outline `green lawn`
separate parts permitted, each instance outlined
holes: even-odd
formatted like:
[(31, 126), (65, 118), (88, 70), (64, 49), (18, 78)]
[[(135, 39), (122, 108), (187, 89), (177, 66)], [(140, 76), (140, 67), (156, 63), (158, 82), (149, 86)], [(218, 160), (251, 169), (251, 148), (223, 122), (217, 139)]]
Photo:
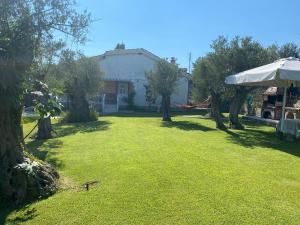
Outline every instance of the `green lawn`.
[[(165, 124), (161, 122), (159, 117), (143, 114), (134, 116), (112, 116), (100, 117), (98, 122), (83, 124), (57, 125), (56, 129), (60, 137), (42, 142), (28, 140), (28, 146), (35, 155), (56, 165), (61, 173), (61, 190), (52, 197), (28, 205), (18, 210), (11, 209), (3, 204), (0, 213), (0, 224), (32, 224), (36, 225), (85, 224), (230, 224), (300, 224), (300, 142), (290, 143), (278, 140), (274, 134), (274, 128), (248, 125), (245, 131), (234, 131), (227, 133), (215, 129), (212, 120), (179, 116), (174, 117), (174, 122)], [(100, 185), (92, 187), (89, 192), (80, 187), (85, 181), (98, 180)], [(25, 133), (35, 124), (29, 122), (25, 127)]]

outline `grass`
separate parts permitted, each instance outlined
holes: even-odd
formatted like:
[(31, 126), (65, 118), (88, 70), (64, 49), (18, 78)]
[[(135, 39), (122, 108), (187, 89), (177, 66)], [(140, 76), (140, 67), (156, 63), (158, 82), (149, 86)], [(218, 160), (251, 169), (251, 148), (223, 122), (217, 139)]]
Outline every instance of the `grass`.
[[(275, 137), (273, 128), (248, 125), (246, 130), (226, 132), (215, 130), (212, 120), (180, 116), (174, 117), (174, 123), (162, 123), (159, 117), (149, 114), (139, 114), (134, 117), (129, 115), (100, 117), (99, 121), (85, 124), (54, 125), (59, 137), (46, 141), (37, 141), (27, 140), (27, 145), (33, 154), (56, 165), (61, 175), (61, 190), (53, 196), (27, 205), (19, 209), (6, 208), (3, 202), (0, 212), (0, 224), (67, 224), (300, 224), (300, 142), (289, 143), (279, 140)], [(101, 183), (86, 191), (82, 188), (82, 184), (95, 179)], [(35, 123), (26, 123), (24, 128), (26, 133)]]

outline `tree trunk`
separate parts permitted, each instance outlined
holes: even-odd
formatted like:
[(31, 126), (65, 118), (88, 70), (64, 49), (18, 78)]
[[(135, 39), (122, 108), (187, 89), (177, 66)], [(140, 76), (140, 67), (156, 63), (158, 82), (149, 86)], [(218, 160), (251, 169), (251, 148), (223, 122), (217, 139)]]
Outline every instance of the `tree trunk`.
[[(33, 161), (25, 156), (24, 155), (24, 149), (25, 147), (23, 137), (23, 132), (21, 123), (22, 111), (22, 104), (20, 104), (21, 96), (16, 95), (6, 90), (0, 89), (0, 99), (10, 100), (4, 101), (0, 104), (0, 193), (3, 197), (16, 203), (19, 203), (26, 199), (36, 199), (39, 197), (45, 197), (55, 192), (57, 188), (55, 180), (58, 178), (58, 174), (50, 165)], [(11, 100), (13, 97), (15, 101)]]
[(91, 121), (96, 119), (94, 118), (92, 118), (90, 113), (89, 104), (84, 93), (80, 91), (70, 95), (71, 101), (70, 110), (69, 115), (68, 122), (86, 122)]
[(51, 135), (52, 129), (51, 121), (50, 117), (46, 117), (48, 118), (42, 118), (38, 120), (38, 126), (37, 139), (41, 140), (44, 139), (48, 139), (52, 138), (52, 133)]
[(230, 127), (230, 128), (235, 129), (244, 129), (244, 126), (241, 124), (239, 119), (238, 116), (243, 105), (249, 92), (253, 89), (251, 87), (251, 89), (244, 87), (238, 87), (235, 89), (235, 93), (230, 105), (229, 113)]
[(220, 95), (215, 93), (212, 93), (211, 96), (211, 115), (214, 119), (216, 123), (216, 128), (223, 130), (225, 130), (227, 129), (222, 120), (222, 118), (220, 110), (220, 106), (222, 102), (221, 99)]
[(170, 115), (170, 96), (162, 96), (162, 107), (163, 115), (162, 120), (165, 121), (172, 121)]
[(24, 196), (25, 194), (26, 185), (24, 181), (23, 183), (24, 177), (21, 175), (15, 173), (14, 168), (16, 165), (22, 163), (24, 158), (23, 154), (24, 144), (22, 140), (23, 138), (23, 133), (21, 123), (21, 116), (22, 110), (21, 106), (13, 106), (13, 104), (8, 103), (6, 104), (0, 104), (0, 169), (0, 184), (1, 192), (4, 196), (9, 197), (17, 198), (17, 196)]

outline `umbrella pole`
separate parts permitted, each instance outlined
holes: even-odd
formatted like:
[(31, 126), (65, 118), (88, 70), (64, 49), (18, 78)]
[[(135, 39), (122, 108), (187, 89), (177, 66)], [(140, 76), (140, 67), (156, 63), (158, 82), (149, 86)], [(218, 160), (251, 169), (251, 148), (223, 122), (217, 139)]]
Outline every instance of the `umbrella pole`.
[(286, 100), (287, 96), (287, 87), (284, 87), (284, 91), (283, 102), (282, 108), (281, 123), (281, 132), (283, 129), (283, 125), (285, 117)]

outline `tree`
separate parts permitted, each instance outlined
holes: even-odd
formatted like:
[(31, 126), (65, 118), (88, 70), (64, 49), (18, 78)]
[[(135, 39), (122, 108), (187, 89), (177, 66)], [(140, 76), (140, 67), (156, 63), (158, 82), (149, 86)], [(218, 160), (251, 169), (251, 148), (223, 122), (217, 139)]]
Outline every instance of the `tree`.
[(216, 66), (214, 59), (215, 55), (211, 54), (197, 60), (194, 66), (193, 74), (193, 78), (194, 88), (198, 89), (197, 96), (203, 96), (202, 100), (203, 99), (211, 95), (211, 115), (213, 119), (214, 119), (216, 123), (216, 127), (220, 129), (226, 129), (225, 125), (223, 124), (220, 107), (222, 103), (223, 99), (223, 95), (225, 92), (225, 87), (220, 80), (222, 75)]
[[(230, 42), (229, 53), (229, 59), (230, 73), (233, 74), (237, 73), (260, 66), (271, 62), (269, 61), (275, 56), (269, 55), (273, 52), (267, 50), (257, 42), (253, 41), (251, 37), (246, 37), (242, 38), (236, 37)], [(243, 125), (239, 121), (238, 115), (249, 93), (255, 89), (255, 87), (236, 86), (232, 86), (233, 91), (233, 95), (231, 101), (229, 113), (230, 127), (234, 129), (244, 129)]]
[[(296, 45), (292, 43), (288, 43), (279, 48), (275, 44), (265, 49), (262, 45), (255, 41), (253, 41), (251, 37), (246, 37), (242, 38), (236, 37), (231, 41), (230, 46), (230, 52), (229, 57), (232, 74), (238, 73), (247, 70), (267, 64), (271, 63), (279, 58), (295, 57), (299, 57), (299, 49)], [(238, 129), (243, 129), (243, 126), (238, 119), (238, 115), (249, 93), (256, 89), (255, 87), (233, 86), (233, 91), (234, 93), (231, 99), (230, 112), (229, 116), (231, 128)]]
[[(277, 50), (276, 45), (266, 49), (257, 42), (253, 41), (251, 37), (243, 37), (245, 38), (235, 37), (229, 43), (228, 39), (221, 36), (212, 44), (212, 52), (207, 55), (204, 59), (199, 61), (195, 64), (194, 83), (196, 86), (193, 91), (193, 95), (197, 97), (203, 93), (203, 97), (207, 98), (208, 95), (212, 96), (212, 112), (219, 128), (224, 129), (225, 127), (218, 115), (213, 113), (219, 111), (217, 104), (221, 104), (225, 98), (230, 100), (229, 115), (230, 127), (236, 129), (244, 129), (238, 118), (238, 115), (249, 93), (255, 89), (253, 87), (235, 86), (231, 86), (225, 85), (224, 81), (226, 76), (244, 71), (256, 67), (266, 64), (277, 58)], [(215, 108), (213, 102), (217, 102), (217, 103)], [(199, 67), (197, 71), (197, 66)]]
[(124, 50), (125, 49), (125, 45), (122, 41), (122, 43), (118, 43), (115, 48), (117, 50)]
[(214, 119), (216, 123), (216, 127), (223, 130), (227, 128), (222, 121), (221, 110), (221, 106), (223, 102), (224, 97), (227, 93), (227, 88), (224, 83), (225, 77), (229, 74), (228, 53), (229, 46), (226, 38), (221, 36), (214, 41), (211, 46), (213, 51), (209, 53), (204, 57), (200, 58), (195, 62), (192, 77), (193, 75), (193, 81), (194, 87), (198, 96), (203, 96), (203, 100), (204, 99), (211, 95), (211, 115)]
[(65, 78), (65, 91), (69, 94), (71, 102), (69, 113), (66, 119), (69, 122), (85, 122), (95, 120), (97, 120), (97, 115), (93, 114), (93, 111), (89, 108), (88, 97), (89, 96), (100, 92), (100, 89), (102, 85), (102, 79), (103, 73), (100, 69), (100, 66), (96, 59), (97, 58), (89, 58), (75, 52), (69, 50), (63, 51), (63, 55), (58, 65), (58, 69), (59, 73)]
[(34, 89), (36, 90), (31, 93), (35, 96), (34, 100), (35, 106), (35, 110), (39, 115), (38, 124), (37, 139), (48, 139), (52, 138), (52, 134), (51, 132), (53, 131), (51, 123), (51, 117), (57, 116), (61, 111), (62, 107), (62, 106), (58, 101), (56, 96), (51, 93), (48, 87), (45, 83), (36, 80), (34, 85)]
[(29, 0), (25, 1), (21, 0), (2, 0), (0, 3), (0, 103), (0, 194), (19, 203), (26, 198), (35, 198), (48, 195), (52, 193), (56, 190), (55, 178), (57, 174), (54, 170), (45, 163), (35, 162), (24, 154), (24, 144), (21, 120), (23, 106), (22, 102), (26, 75), (33, 63), (36, 56), (37, 51), (43, 42), (50, 40), (55, 40), (54, 31), (58, 31), (73, 37), (75, 41), (80, 43), (85, 40), (87, 28), (90, 21), (90, 16), (86, 12), (82, 13), (78, 13), (74, 8), (74, 2), (70, 0), (59, 1), (57, 0)]
[(32, 86), (33, 91), (31, 92), (34, 97), (35, 109), (40, 116), (38, 120), (38, 124), (37, 139), (47, 139), (52, 138), (52, 132), (51, 117), (56, 116), (61, 112), (62, 106), (58, 103), (57, 98), (53, 93), (59, 89), (59, 85), (51, 90), (47, 84), (47, 82), (51, 83), (51, 81), (54, 65), (53, 66), (54, 61), (58, 59), (61, 51), (65, 45), (62, 41), (48, 41), (47, 42), (43, 42), (37, 50), (33, 65), (31, 66), (29, 84), (33, 83)]
[(279, 47), (277, 45), (273, 44), (272, 45), (266, 48), (267, 56), (266, 61), (269, 62), (273, 62), (279, 59), (280, 57), (278, 51)]
[(150, 71), (146, 72), (146, 77), (149, 82), (149, 86), (150, 86), (154, 95), (160, 95), (162, 98), (162, 110), (163, 114), (162, 119), (164, 121), (171, 121), (170, 112), (170, 106), (171, 96), (174, 91), (175, 91), (180, 74), (180, 71), (177, 65), (169, 63), (167, 60), (160, 60), (158, 61), (157, 61), (155, 69)]
[(285, 44), (279, 48), (278, 53), (279, 57), (281, 58), (285, 58), (292, 57), (299, 58), (299, 50), (298, 46), (294, 43), (287, 43)]
[(155, 104), (157, 97), (153, 92), (152, 94), (152, 89), (149, 84), (144, 84), (145, 90), (145, 96), (146, 102), (147, 102), (149, 107), (151, 107), (151, 105)]

